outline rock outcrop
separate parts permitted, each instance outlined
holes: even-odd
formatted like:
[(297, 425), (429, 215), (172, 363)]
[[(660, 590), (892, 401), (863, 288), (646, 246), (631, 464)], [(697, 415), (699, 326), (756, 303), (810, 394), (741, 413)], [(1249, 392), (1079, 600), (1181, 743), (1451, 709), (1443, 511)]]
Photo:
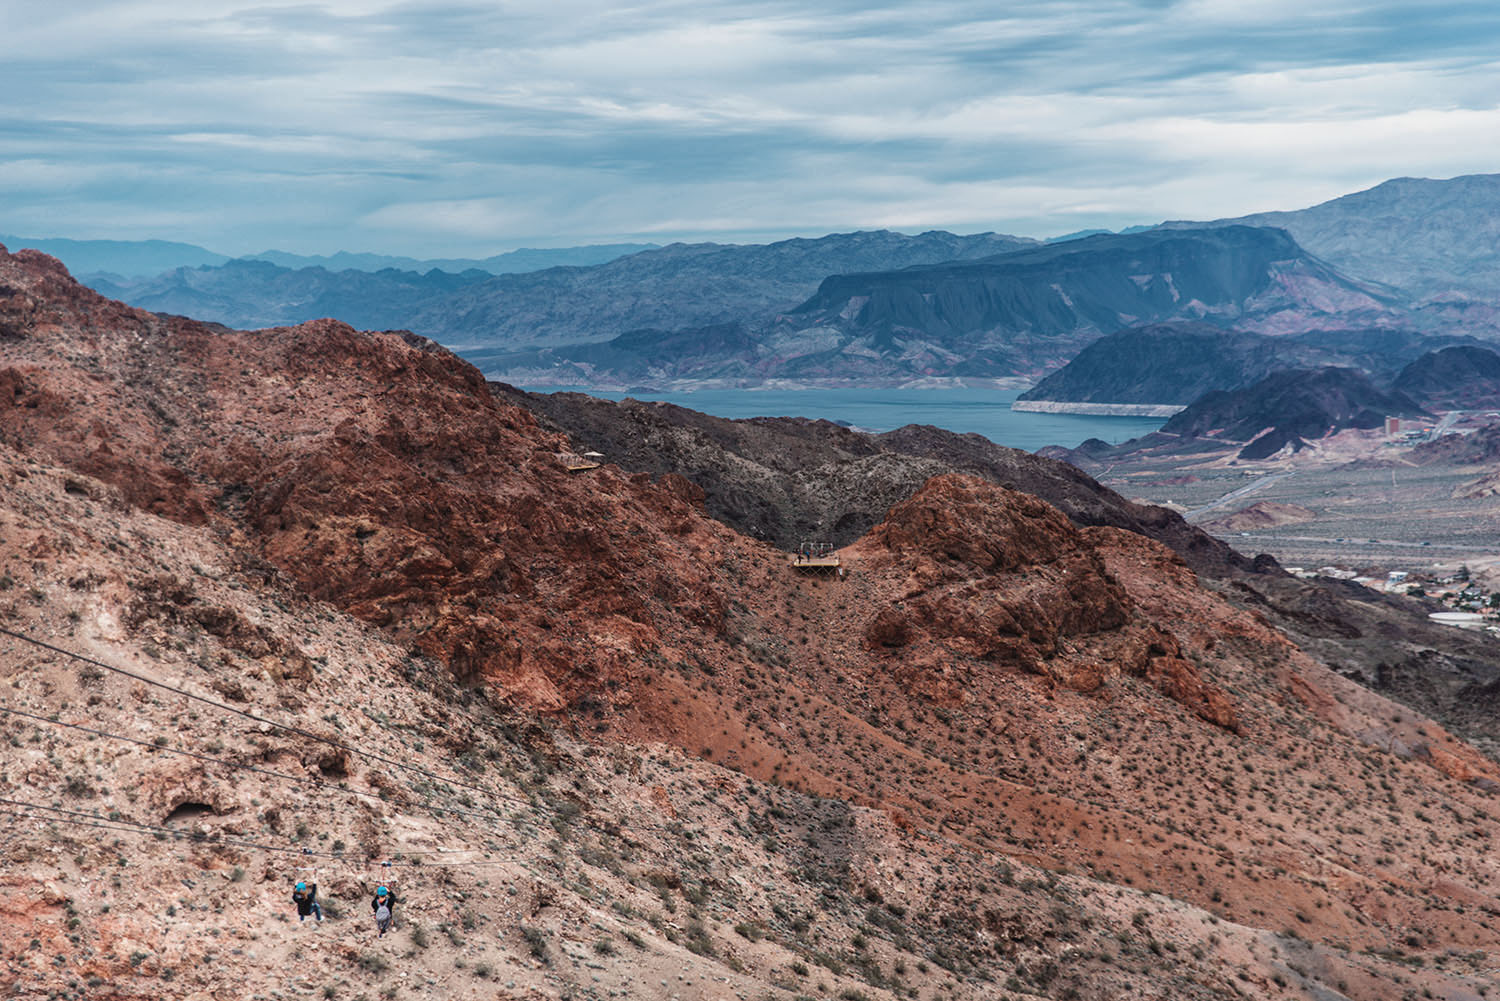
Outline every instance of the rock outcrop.
[(1299, 505), (1272, 501), (1258, 501), (1246, 507), (1220, 517), (1201, 523), (1201, 527), (1214, 532), (1247, 532), (1313, 520), (1316, 516), (1313, 511)]
[(1427, 347), (1443, 343), (1440, 339), (1399, 329), (1315, 331), (1274, 337), (1197, 322), (1177, 322), (1131, 327), (1092, 342), (1065, 365), (1019, 397), (1017, 409), (1043, 406), (1036, 401), (1097, 405), (1171, 405), (1178, 411), (1210, 392), (1240, 390), (1282, 370), (1339, 366), (1355, 368), (1384, 383), (1403, 362), (1417, 358)]
[(1220, 726), (1237, 726), (1231, 699), (1204, 683), (1168, 631), (1141, 620), (1125, 591), (1110, 575), (1089, 537), (1052, 507), (1035, 498), (976, 480), (949, 475), (931, 479), (917, 494), (893, 508), (888, 517), (851, 551), (871, 569), (901, 580), (899, 597), (877, 609), (865, 630), (866, 645), (878, 655), (893, 659), (896, 673), (920, 689), (933, 690), (925, 675), (937, 675), (956, 662), (988, 662), (1036, 674), (1077, 692), (1092, 692), (1123, 674), (1148, 678), (1164, 692)]

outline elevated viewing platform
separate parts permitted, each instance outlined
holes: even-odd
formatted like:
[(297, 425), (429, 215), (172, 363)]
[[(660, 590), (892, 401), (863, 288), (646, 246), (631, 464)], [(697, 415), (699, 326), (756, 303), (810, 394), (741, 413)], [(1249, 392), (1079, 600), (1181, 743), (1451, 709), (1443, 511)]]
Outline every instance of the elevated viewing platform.
[(843, 576), (843, 567), (841, 559), (831, 543), (802, 543), (792, 557), (791, 565), (798, 573), (835, 575)]
[(564, 453), (560, 457), (567, 471), (571, 473), (596, 469), (600, 467), (604, 458), (602, 453), (591, 451), (582, 454)]

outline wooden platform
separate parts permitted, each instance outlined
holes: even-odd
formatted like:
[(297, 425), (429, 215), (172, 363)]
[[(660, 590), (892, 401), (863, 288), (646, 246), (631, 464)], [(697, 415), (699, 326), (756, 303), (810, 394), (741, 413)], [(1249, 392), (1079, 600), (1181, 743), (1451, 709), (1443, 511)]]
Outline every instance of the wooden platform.
[(791, 566), (799, 572), (808, 573), (821, 573), (832, 574), (837, 572), (842, 566), (840, 558), (836, 555), (822, 556), (799, 556), (792, 557)]
[(565, 467), (569, 473), (585, 471), (600, 468), (600, 463), (584, 462), (570, 463)]

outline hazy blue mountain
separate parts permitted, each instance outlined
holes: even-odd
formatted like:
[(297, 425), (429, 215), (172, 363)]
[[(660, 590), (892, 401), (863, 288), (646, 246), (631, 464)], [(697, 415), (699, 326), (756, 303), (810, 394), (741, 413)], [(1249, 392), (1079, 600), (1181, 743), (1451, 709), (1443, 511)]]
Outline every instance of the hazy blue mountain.
[(391, 269), (424, 273), (436, 269), (456, 274), (475, 269), (491, 274), (519, 273), (560, 266), (592, 266), (645, 250), (658, 249), (658, 244), (616, 244), (544, 249), (525, 248), (481, 259), (451, 258), (425, 260), (407, 257), (341, 251), (332, 255), (301, 255), (275, 250), (236, 259), (192, 244), (160, 240), (83, 240), (0, 235), (0, 243), (12, 251), (28, 247), (42, 251), (61, 260), (75, 276), (104, 276), (119, 287), (121, 279), (143, 279), (185, 267), (221, 266), (234, 259), (269, 262), (288, 269), (321, 267), (331, 271), (354, 270), (373, 272)]
[(806, 300), (829, 274), (981, 258), (1035, 244), (1030, 240), (990, 233), (966, 236), (934, 231), (914, 236), (887, 231), (834, 234), (815, 239), (793, 239), (762, 245), (674, 244), (585, 269), (558, 268), (526, 275), (498, 276), (441, 301), (412, 319), (413, 328), (455, 348), (492, 350), (597, 342), (640, 329), (673, 330), (729, 324), (756, 326)]
[(1237, 224), (1284, 228), (1309, 252), (1355, 278), (1382, 283), (1418, 299), (1453, 292), (1490, 299), (1500, 297), (1500, 174), (1462, 176), (1447, 180), (1400, 178), (1302, 210), (1269, 212), (1206, 223), (1174, 222), (1163, 225), (1174, 228)]
[(724, 323), (757, 326), (806, 299), (829, 273), (983, 257), (1035, 243), (996, 234), (965, 236), (936, 232), (912, 236), (882, 231), (783, 241), (767, 245), (677, 244), (616, 259), (590, 267), (556, 267), (537, 272), (497, 275), (474, 269), (457, 274), (441, 271), (292, 269), (264, 261), (238, 260), (207, 268), (181, 268), (143, 281), (125, 282), (100, 278), (93, 284), (103, 293), (150, 310), (183, 314), (245, 328), (288, 324), (329, 315), (360, 326), (412, 329), (456, 348), (512, 351), (523, 346), (601, 341), (643, 328), (680, 329)]
[(1065, 244), (1039, 245), (982, 259), (828, 277), (805, 303), (758, 326), (736, 323), (633, 330), (605, 342), (517, 351), (496, 347), (465, 352), (488, 373), (511, 381), (620, 385), (709, 379), (754, 382), (772, 378), (845, 382), (897, 382), (926, 377), (994, 377), (1036, 374), (1063, 363), (1094, 339), (1136, 323), (1182, 319), (1304, 330), (1384, 316), (1386, 304), (1305, 254), (1283, 231), (1228, 226), (1220, 230), (1162, 231), (1092, 237)]
[(1061, 243), (1098, 235), (1127, 235), (1147, 231), (1158, 227), (1145, 225), (1132, 225), (1116, 231), (1099, 228), (1086, 229), (1046, 239), (1045, 243)]
[(332, 272), (322, 268), (287, 269), (264, 261), (232, 260), (216, 267), (180, 268), (139, 282), (119, 284), (96, 275), (87, 282), (101, 293), (147, 310), (184, 315), (241, 329), (288, 325), (323, 317), (335, 317), (363, 329), (409, 328), (411, 316), (435, 299), (442, 299), (467, 285), (493, 277), (476, 269), (457, 275), (435, 269), (424, 274), (389, 269), (373, 273), (356, 270)]
[(61, 238), (40, 238), (0, 235), (0, 242), (12, 252), (24, 248), (36, 249), (60, 259), (75, 276), (103, 273), (126, 278), (149, 276), (180, 267), (214, 266), (228, 262), (229, 257), (192, 244), (155, 240), (133, 241), (105, 240), (77, 240)]
[(585, 267), (604, 263), (628, 255), (658, 248), (657, 244), (635, 244), (631, 243), (543, 249), (524, 248), (480, 259), (462, 258), (419, 259), (407, 257), (341, 251), (332, 255), (301, 255), (275, 250), (249, 255), (243, 259), (265, 261), (290, 269), (320, 267), (331, 271), (354, 270), (374, 272), (390, 269), (423, 273), (436, 269), (457, 274), (470, 270), (478, 270), (493, 274), (523, 273), (561, 266)]
[(816, 337), (837, 336), (843, 353), (880, 356), (932, 374), (1002, 375), (1034, 373), (1062, 364), (1095, 338), (1136, 324), (1188, 318), (1273, 332), (1350, 325), (1355, 317), (1371, 319), (1385, 315), (1390, 305), (1306, 254), (1284, 231), (1233, 226), (1223, 228), (1097, 236), (1031, 248), (974, 262), (917, 267), (891, 272), (834, 276), (824, 282), (815, 296), (780, 323)]

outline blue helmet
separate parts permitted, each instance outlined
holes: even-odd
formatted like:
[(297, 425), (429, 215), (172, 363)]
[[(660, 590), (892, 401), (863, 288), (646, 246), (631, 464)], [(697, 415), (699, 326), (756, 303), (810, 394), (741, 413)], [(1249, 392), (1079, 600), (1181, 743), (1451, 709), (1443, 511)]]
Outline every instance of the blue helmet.
[(306, 883), (299, 881), (294, 888), (298, 891), (304, 891), (306, 888)]
[(377, 896), (384, 896), (388, 895), (388, 889), (384, 886), (380, 886), (377, 890)]

